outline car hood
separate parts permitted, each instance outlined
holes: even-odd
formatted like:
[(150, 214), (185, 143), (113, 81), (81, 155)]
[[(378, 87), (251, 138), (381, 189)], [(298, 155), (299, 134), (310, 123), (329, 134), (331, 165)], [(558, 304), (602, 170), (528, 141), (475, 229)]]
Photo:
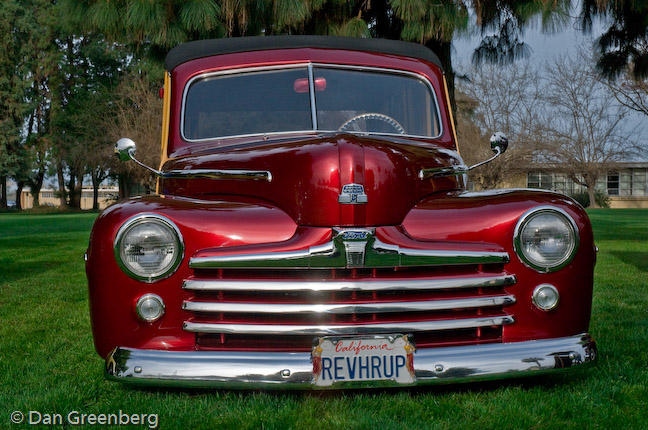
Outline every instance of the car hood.
[[(419, 176), (420, 169), (463, 165), (457, 152), (433, 143), (398, 137), (389, 138), (362, 136), (346, 133), (330, 134), (263, 141), (245, 145), (196, 149), (193, 153), (169, 160), (163, 166), (164, 171), (248, 169), (270, 171), (272, 180), (184, 178), (165, 178), (160, 180), (160, 194), (178, 195), (206, 200), (252, 199), (266, 201), (285, 211), (298, 225), (327, 226), (358, 226), (399, 225), (413, 206), (426, 195), (463, 188), (462, 177), (448, 176), (422, 180)], [(361, 185), (367, 197), (365, 203), (347, 204), (338, 202), (344, 186), (350, 184)], [(360, 191), (359, 187), (352, 186), (343, 190)]]

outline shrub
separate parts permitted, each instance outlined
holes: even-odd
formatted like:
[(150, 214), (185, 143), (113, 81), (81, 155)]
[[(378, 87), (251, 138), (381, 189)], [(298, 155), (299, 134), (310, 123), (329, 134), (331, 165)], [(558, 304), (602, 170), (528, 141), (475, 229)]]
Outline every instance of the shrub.
[(585, 208), (589, 206), (589, 196), (587, 192), (583, 192), (579, 193), (576, 193), (570, 196), (571, 197), (575, 200), (582, 206)]
[[(598, 206), (604, 208), (610, 208), (610, 198), (604, 193), (596, 189), (595, 194), (595, 200)], [(584, 207), (586, 208), (590, 206), (590, 201), (588, 192), (582, 192), (580, 193), (576, 193), (570, 196), (571, 197)]]

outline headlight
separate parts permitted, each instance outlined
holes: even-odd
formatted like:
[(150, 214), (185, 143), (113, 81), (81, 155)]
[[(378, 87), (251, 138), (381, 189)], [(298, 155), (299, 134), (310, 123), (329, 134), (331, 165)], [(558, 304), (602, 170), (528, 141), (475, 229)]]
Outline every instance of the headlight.
[(116, 260), (124, 272), (132, 278), (146, 282), (152, 282), (170, 276), (178, 267), (183, 257), (184, 249), (183, 241), (180, 232), (173, 222), (163, 216), (145, 213), (136, 216), (126, 221), (117, 233), (114, 245), (114, 252)]
[(561, 209), (549, 206), (542, 206), (533, 209), (524, 214), (517, 223), (514, 234), (514, 244), (516, 252), (522, 261), (527, 265), (541, 272), (549, 272), (558, 270), (569, 263), (577, 250), (579, 239), (577, 226), (571, 217)]

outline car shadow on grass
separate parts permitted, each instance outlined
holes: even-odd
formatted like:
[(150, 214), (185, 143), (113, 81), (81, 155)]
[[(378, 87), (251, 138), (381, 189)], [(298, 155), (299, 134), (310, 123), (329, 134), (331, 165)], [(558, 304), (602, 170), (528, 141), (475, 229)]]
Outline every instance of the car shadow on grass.
[(37, 274), (41, 274), (51, 270), (55, 270), (61, 266), (62, 262), (61, 260), (51, 259), (41, 260), (19, 261), (4, 258), (6, 259), (0, 259), (0, 267), (4, 268), (0, 274), (0, 283), (14, 282), (26, 278), (30, 278)]
[(610, 253), (615, 257), (627, 264), (629, 264), (635, 267), (639, 270), (643, 272), (648, 272), (648, 252), (621, 251), (611, 251)]

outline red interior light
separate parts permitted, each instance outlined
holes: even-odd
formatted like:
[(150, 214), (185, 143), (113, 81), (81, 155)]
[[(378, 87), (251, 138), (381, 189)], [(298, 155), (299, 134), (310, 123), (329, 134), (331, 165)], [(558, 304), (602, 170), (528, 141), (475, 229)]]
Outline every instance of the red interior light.
[[(309, 82), (308, 78), (299, 78), (294, 81), (293, 89), (297, 93), (307, 93), (309, 90)], [(322, 77), (314, 78), (314, 83), (315, 91), (324, 91), (326, 88), (326, 79)]]

